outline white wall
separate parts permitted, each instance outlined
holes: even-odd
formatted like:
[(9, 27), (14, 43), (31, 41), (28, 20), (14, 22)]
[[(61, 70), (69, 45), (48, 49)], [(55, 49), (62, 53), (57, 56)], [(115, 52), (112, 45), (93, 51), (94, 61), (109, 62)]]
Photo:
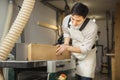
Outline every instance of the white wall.
[(98, 26), (100, 33), (101, 31), (99, 38), (98, 43), (103, 45), (106, 46), (107, 46), (106, 42), (107, 44), (107, 39), (106, 35), (107, 37), (106, 30), (106, 20), (101, 20), (96, 22)]
[(35, 6), (30, 18), (29, 22), (27, 26), (28, 27), (26, 31), (26, 42), (38, 43), (53, 44), (55, 43), (55, 39), (56, 35), (55, 31), (47, 28), (41, 27), (37, 25), (37, 22), (40, 21), (54, 25), (56, 25), (56, 12), (50, 8), (46, 6), (41, 3), (40, 2), (39, 0), (38, 2), (36, 2)]
[[(106, 25), (106, 20), (98, 20), (98, 21), (96, 21), (97, 25), (98, 25), (99, 30), (101, 32), (99, 37), (98, 43), (99, 45), (103, 45), (103, 54), (102, 54), (102, 47), (97, 47), (98, 50), (97, 50), (97, 68), (96, 68), (96, 71), (100, 71), (101, 70), (102, 60), (103, 60), (103, 62), (107, 62), (107, 58), (108, 58), (105, 54), (107, 54), (107, 51), (106, 48), (107, 48), (107, 28), (106, 27), (107, 27), (107, 25)], [(111, 20), (108, 21), (108, 31), (109, 31), (109, 46), (111, 50), (111, 43), (112, 43), (112, 39), (111, 38), (112, 37), (112, 25), (111, 25), (112, 23)], [(103, 56), (104, 55), (104, 56)]]
[[(39, 2), (41, 1), (37, 0), (36, 1), (36, 2), (33, 10), (29, 20), (26, 26), (25, 31), (25, 43), (35, 43), (50, 44), (55, 44), (56, 38), (56, 32), (53, 30), (46, 28), (38, 26), (37, 23), (39, 21), (47, 23), (54, 25), (56, 25), (56, 12), (52, 9), (46, 6)], [(14, 15), (13, 20), (14, 20), (19, 10), (17, 6), (15, 4), (14, 9)], [(22, 1), (24, 0), (16, 0), (17, 5), (21, 5), (20, 6), (22, 5)]]
[[(106, 21), (107, 20), (101, 20), (97, 21), (97, 22), (99, 29), (100, 33), (101, 31), (99, 38), (99, 44), (103, 44), (105, 48), (106, 46), (107, 48), (107, 31), (106, 26), (107, 28)], [(109, 46), (111, 49), (111, 43), (112, 29), (112, 23), (109, 19), (108, 24), (108, 29), (109, 33), (108, 31), (109, 35)]]

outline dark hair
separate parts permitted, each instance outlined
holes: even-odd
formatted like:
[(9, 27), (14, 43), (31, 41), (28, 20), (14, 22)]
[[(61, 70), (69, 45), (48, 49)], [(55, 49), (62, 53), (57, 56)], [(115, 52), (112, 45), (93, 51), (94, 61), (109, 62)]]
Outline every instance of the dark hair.
[(76, 3), (72, 8), (71, 10), (71, 14), (75, 15), (73, 14), (83, 16), (85, 18), (87, 15), (89, 11), (88, 7), (85, 5), (81, 3)]

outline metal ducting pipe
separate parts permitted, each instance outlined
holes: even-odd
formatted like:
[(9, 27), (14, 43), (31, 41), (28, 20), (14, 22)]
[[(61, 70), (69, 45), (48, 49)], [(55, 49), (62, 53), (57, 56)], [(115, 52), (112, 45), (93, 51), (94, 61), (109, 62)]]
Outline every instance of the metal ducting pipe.
[(107, 52), (108, 54), (110, 49), (109, 42), (109, 22), (110, 12), (108, 11), (106, 11), (106, 26), (107, 38)]
[(112, 39), (111, 47), (112, 45), (111, 49), (114, 53), (115, 42), (114, 35), (115, 23), (115, 17), (113, 11), (112, 13), (112, 34), (111, 41)]
[(8, 32), (10, 28), (10, 24), (13, 12), (13, 1), (11, 0), (9, 0), (8, 11), (6, 20), (4, 29), (1, 40), (2, 41)]
[[(6, 20), (4, 28), (2, 35), (1, 42), (0, 43), (1, 43), (3, 39), (4, 39), (8, 32), (10, 28), (11, 21), (13, 12), (13, 0), (8, 0), (8, 8)], [(8, 80), (8, 71), (9, 69), (8, 68), (4, 68), (3, 71), (5, 78), (4, 76), (5, 80)]]
[[(23, 30), (29, 18), (35, 3), (35, 0), (24, 0), (21, 8), (19, 12), (17, 17), (16, 18), (16, 19), (12, 25), (8, 33), (3, 40), (0, 46), (0, 59), (1, 61), (6, 60), (6, 59), (8, 56), (10, 52), (14, 46), (15, 43), (19, 37)], [(4, 78), (2, 74), (2, 71), (0, 71), (0, 80), (4, 80)]]

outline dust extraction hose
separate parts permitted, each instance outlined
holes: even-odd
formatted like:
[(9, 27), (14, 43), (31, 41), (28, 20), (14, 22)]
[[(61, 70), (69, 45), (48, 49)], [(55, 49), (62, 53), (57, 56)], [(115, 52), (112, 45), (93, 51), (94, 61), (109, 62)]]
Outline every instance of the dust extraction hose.
[(10, 29), (8, 33), (2, 42), (0, 46), (0, 60), (6, 60), (6, 59), (8, 56), (10, 52), (14, 46), (15, 43), (19, 37), (23, 30), (28, 20), (34, 6), (35, 0), (24, 0), (21, 8), (19, 12), (17, 17), (16, 18), (16, 19)]
[[(12, 25), (11, 28), (6, 36), (2, 42), (0, 46), (0, 60), (3, 61), (1, 60), (6, 60), (6, 59), (8, 56), (10, 52), (14, 46), (15, 43), (19, 37), (23, 30), (29, 18), (35, 3), (35, 0), (24, 0), (20, 11), (19, 12), (17, 17), (16, 18), (16, 19)], [(3, 73), (2, 74), (2, 69), (0, 69), (0, 80), (4, 80)]]

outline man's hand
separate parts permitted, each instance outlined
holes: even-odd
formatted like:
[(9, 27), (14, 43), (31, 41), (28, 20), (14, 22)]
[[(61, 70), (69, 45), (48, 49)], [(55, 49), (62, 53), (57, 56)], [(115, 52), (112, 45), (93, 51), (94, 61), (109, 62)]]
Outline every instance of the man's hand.
[(58, 47), (56, 51), (56, 55), (62, 55), (63, 53), (63, 52), (67, 50), (68, 45), (64, 44), (60, 45), (57, 45), (57, 47)]

